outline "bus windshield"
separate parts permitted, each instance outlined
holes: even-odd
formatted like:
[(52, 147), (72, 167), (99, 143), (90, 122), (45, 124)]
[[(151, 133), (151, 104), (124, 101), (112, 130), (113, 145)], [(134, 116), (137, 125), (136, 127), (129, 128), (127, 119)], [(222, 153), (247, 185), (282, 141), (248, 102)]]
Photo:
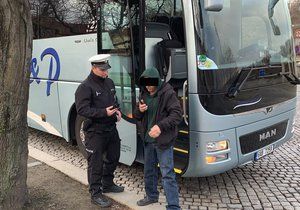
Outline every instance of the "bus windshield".
[(290, 26), (290, 21), (287, 4), (286, 0), (225, 0), (222, 10), (218, 12), (206, 11), (204, 8), (203, 0), (200, 0), (199, 9), (194, 12), (197, 21), (195, 27), (199, 43), (202, 45), (202, 52), (199, 54), (203, 54), (214, 62), (214, 68), (223, 69), (241, 67), (250, 67), (270, 65), (274, 65), (284, 63), (289, 63), (293, 61), (292, 39), (291, 41), (292, 34)]

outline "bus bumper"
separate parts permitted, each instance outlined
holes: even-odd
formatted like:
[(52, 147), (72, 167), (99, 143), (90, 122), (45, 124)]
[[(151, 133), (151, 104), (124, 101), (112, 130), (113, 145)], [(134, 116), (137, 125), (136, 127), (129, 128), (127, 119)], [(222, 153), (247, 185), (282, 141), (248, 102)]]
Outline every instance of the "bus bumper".
[[(262, 157), (262, 155), (258, 156), (258, 152), (268, 148), (268, 151), (272, 151), (293, 137), (295, 109), (293, 110), (262, 120), (235, 128), (216, 132), (196, 132), (190, 131), (190, 140), (189, 163), (187, 169), (182, 175), (184, 177), (199, 177), (215, 175), (229, 170), (236, 167), (256, 160), (257, 157)], [(210, 152), (207, 145), (213, 142), (219, 142), (225, 140), (228, 142), (228, 148), (223, 150)], [(282, 133), (278, 127), (276, 132), (275, 130), (276, 127), (280, 122), (283, 127), (285, 122), (286, 122), (283, 133)], [(211, 159), (208, 157), (223, 157), (219, 161), (208, 163)], [(246, 138), (248, 145), (243, 142)], [(278, 139), (274, 133), (279, 134)], [(248, 148), (249, 145), (252, 148)]]

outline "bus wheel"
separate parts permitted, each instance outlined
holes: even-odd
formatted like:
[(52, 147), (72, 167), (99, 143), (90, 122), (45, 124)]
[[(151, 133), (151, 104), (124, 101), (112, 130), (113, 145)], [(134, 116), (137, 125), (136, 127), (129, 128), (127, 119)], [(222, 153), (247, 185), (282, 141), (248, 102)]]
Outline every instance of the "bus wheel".
[(83, 123), (84, 119), (83, 117), (77, 115), (75, 125), (75, 131), (76, 141), (80, 151), (86, 159), (87, 157), (87, 153), (85, 149), (84, 142), (85, 144), (85, 137), (82, 127), (83, 127)]

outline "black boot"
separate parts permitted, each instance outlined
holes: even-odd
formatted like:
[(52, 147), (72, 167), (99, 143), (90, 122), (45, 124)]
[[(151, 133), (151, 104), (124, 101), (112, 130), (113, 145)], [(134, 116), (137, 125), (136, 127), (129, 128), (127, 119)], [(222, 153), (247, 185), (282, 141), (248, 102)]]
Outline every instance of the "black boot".
[(147, 195), (146, 197), (138, 201), (137, 200), (137, 205), (140, 206), (145, 206), (153, 203), (157, 203), (158, 201), (158, 199), (150, 199)]
[(102, 192), (104, 193), (108, 193), (110, 192), (115, 193), (119, 193), (124, 191), (124, 187), (120, 186), (117, 185), (113, 183), (112, 185), (108, 186), (103, 186), (103, 188)]
[(110, 201), (103, 196), (104, 195), (100, 195), (96, 197), (92, 197), (91, 200), (92, 203), (97, 205), (103, 208), (108, 207), (112, 205), (111, 201)]

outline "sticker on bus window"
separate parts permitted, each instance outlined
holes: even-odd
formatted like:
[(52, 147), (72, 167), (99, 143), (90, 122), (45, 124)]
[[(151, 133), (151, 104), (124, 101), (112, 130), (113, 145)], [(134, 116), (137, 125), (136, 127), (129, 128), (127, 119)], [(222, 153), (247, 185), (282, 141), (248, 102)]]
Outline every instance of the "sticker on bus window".
[(205, 70), (218, 69), (218, 68), (214, 61), (210, 59), (205, 55), (197, 55), (197, 63), (198, 69), (203, 70)]

